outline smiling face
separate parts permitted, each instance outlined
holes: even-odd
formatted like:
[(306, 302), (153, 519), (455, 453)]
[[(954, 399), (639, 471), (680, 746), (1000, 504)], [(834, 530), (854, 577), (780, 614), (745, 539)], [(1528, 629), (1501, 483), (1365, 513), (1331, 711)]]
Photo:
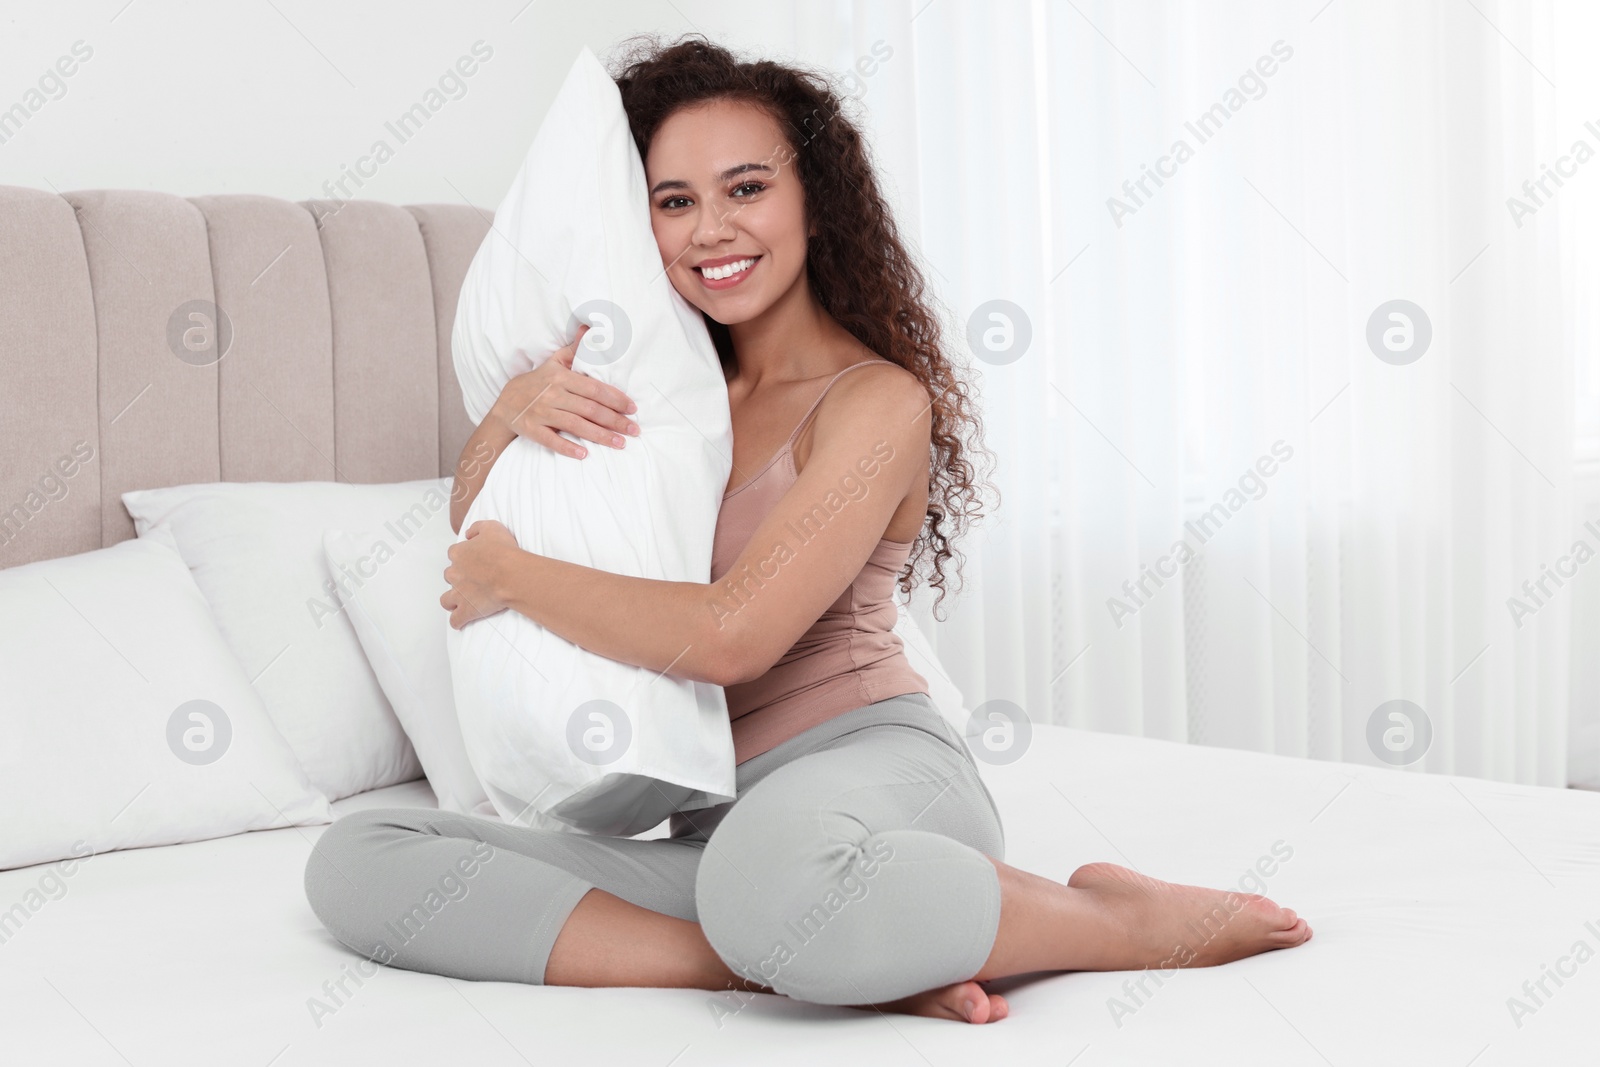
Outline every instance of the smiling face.
[(652, 226), (668, 276), (679, 293), (717, 322), (730, 325), (754, 318), (775, 304), (804, 274), (807, 244), (804, 196), (789, 140), (766, 110), (732, 100), (714, 100), (679, 110), (662, 123), (652, 139), (645, 165)]

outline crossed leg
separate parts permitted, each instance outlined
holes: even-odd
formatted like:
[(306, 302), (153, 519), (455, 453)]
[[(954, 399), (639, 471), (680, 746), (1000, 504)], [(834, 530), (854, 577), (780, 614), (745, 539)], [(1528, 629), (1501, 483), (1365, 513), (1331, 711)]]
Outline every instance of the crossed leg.
[[(550, 984), (678, 986), (780, 992), (802, 999), (983, 1023), (1005, 1018), (1009, 1006), (981, 984), (991, 979), (1034, 972), (1212, 966), (1306, 941), (1312, 934), (1305, 920), (1261, 896), (1172, 884), (1106, 862), (1084, 865), (1062, 884), (1003, 863), (1003, 839), (971, 764), (907, 729), (858, 730), (776, 770), (742, 797), (712, 834), (696, 876), (697, 922), (662, 917), (598, 889), (586, 895), (568, 918), (551, 951), (545, 981)], [(868, 874), (863, 858), (892, 854)], [(832, 917), (814, 907), (835, 892)]]
[[(983, 981), (1033, 972), (1214, 966), (1269, 950), (1293, 947), (1313, 936), (1306, 920), (1262, 897), (1162, 882), (1109, 863), (1085, 864), (1064, 885), (994, 860), (1001, 889), (1001, 919), (993, 949), (981, 968), (970, 978), (863, 1008), (984, 1023), (1004, 1019), (1010, 1010), (1002, 995), (988, 993)], [(550, 985), (679, 987), (773, 993), (771, 988), (735, 974), (711, 946), (699, 924), (652, 912), (596, 888), (585, 895), (563, 926), (550, 955), (544, 981)]]
[(1001, 831), (970, 763), (933, 737), (904, 727), (874, 727), (845, 735), (773, 771), (734, 804), (708, 840), (630, 840), (562, 834), (426, 810), (386, 809), (348, 815), (326, 831), (307, 864), (306, 892), (320, 920), (345, 944), (384, 963), (464, 978), (581, 986), (655, 986), (776, 992), (818, 1002), (983, 1022), (1004, 1018), (1009, 1008), (980, 984), (990, 979), (1033, 972), (1210, 966), (1303, 942), (1312, 935), (1304, 920), (1260, 896), (1173, 885), (1107, 863), (1081, 866), (1064, 885), (1005, 864)]

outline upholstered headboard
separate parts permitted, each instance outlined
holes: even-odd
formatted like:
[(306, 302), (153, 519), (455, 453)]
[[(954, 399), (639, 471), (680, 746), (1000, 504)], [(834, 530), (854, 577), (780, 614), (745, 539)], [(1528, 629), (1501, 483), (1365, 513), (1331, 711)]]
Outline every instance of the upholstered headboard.
[(286, 201), (252, 194), (184, 197), (141, 191), (50, 192), (0, 185), (0, 533), (0, 567), (105, 547), (135, 535), (119, 494), (132, 489), (212, 481), (399, 481), (450, 474), (471, 429), (450, 360), (450, 335), (461, 280), (489, 228), (491, 214), (459, 205), (394, 206), (370, 201)]

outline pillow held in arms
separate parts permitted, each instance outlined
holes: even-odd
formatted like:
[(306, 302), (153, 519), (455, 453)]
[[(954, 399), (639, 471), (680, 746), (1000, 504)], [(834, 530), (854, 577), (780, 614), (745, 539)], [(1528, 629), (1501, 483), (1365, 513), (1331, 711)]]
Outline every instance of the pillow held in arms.
[[(644, 171), (616, 85), (587, 47), (573, 64), (464, 278), (452, 335), (453, 359), (469, 417), (481, 423), (506, 382), (572, 341), (582, 323), (591, 325), (578, 348), (572, 368), (618, 388), (635, 401), (641, 433), (620, 449), (591, 445), (584, 459), (570, 459), (519, 435), (498, 458), (463, 521), (458, 541), (476, 520), (498, 519), (529, 552), (619, 574), (669, 581), (709, 582), (713, 535), (731, 463), (732, 423), (719, 358), (701, 316), (668, 281), (652, 231)], [(735, 795), (735, 763), (725, 698), (721, 687), (610, 659), (570, 643), (512, 609), (453, 628), (444, 615), (457, 711), (467, 754), (497, 812), (508, 822), (588, 833), (630, 835), (650, 829), (673, 812), (724, 803)]]

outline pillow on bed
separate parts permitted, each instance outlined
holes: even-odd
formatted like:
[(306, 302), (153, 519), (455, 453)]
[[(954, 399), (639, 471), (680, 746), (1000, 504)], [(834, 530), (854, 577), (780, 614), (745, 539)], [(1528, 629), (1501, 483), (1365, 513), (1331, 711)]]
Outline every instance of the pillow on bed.
[(449, 480), (434, 478), (393, 484), (314, 482), (206, 483), (127, 492), (121, 495), (141, 537), (156, 528), (168, 530), (212, 609), (217, 624), (312, 783), (331, 800), (417, 778), (423, 773), (416, 754), (371, 668), (332, 583), (322, 548), (326, 528), (389, 529), (396, 540), (404, 540), (441, 510), (448, 514)]
[(109, 548), (0, 570), (0, 755), (0, 808), (6, 827), (0, 835), (0, 868), (18, 867), (109, 850), (215, 838), (262, 828), (324, 823), (331, 819), (328, 801), (313, 789), (215, 624), (201, 592), (172, 544), (159, 538), (124, 541)]
[(338, 577), (344, 608), (370, 664), (414, 748), (441, 810), (499, 818), (469, 761), (457, 719), (444, 631), (449, 617), (439, 600), (449, 587), (442, 574), (449, 564), (448, 549), (455, 539), (446, 507), (430, 518), (402, 543), (387, 529), (347, 532), (331, 528), (324, 535), (324, 550), (330, 573)]

